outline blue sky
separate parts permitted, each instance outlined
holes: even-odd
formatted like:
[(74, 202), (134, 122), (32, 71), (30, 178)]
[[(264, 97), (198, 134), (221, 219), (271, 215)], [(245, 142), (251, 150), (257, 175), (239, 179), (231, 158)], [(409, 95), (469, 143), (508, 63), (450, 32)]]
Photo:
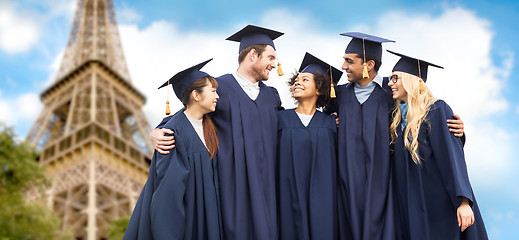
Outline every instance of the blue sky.
[[(299, 64), (306, 50), (337, 67), (341, 65), (343, 51), (350, 38), (340, 37), (339, 33), (350, 31), (362, 31), (396, 40), (396, 44), (384, 44), (385, 48), (425, 59), (445, 67), (445, 70), (431, 70), (428, 83), (436, 96), (446, 100), (466, 123), (467, 144), (465, 148), (470, 177), (491, 239), (513, 239), (519, 236), (519, 179), (516, 175), (519, 170), (519, 125), (519, 84), (518, 77), (519, 31), (515, 29), (519, 23), (519, 1), (369, 1), (261, 1), (173, 1), (142, 1), (114, 0), (121, 39), (133, 84), (149, 98), (144, 110), (151, 125), (155, 125), (162, 117), (166, 93), (157, 91), (156, 87), (174, 73), (211, 57), (216, 59), (205, 68), (215, 76), (236, 70), (237, 45), (223, 40), (247, 24), (257, 24), (287, 33), (276, 41), (279, 58), (286, 74), (292, 72)], [(67, 42), (76, 4), (74, 0), (0, 0), (0, 121), (15, 127), (21, 138), (25, 137), (43, 107), (38, 95), (54, 81), (54, 74), (59, 67), (60, 57)], [(266, 83), (277, 88), (286, 107), (294, 106), (285, 84), (285, 77), (272, 76)], [(397, 58), (385, 53), (380, 74), (388, 75)]]

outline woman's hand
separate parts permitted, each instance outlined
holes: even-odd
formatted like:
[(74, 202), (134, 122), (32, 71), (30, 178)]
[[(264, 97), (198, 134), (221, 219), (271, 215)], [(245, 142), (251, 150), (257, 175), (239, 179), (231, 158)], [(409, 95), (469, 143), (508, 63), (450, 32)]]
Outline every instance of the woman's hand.
[(472, 209), (468, 203), (468, 199), (464, 197), (463, 201), (457, 209), (457, 215), (459, 227), (461, 227), (461, 233), (474, 223), (474, 215)]

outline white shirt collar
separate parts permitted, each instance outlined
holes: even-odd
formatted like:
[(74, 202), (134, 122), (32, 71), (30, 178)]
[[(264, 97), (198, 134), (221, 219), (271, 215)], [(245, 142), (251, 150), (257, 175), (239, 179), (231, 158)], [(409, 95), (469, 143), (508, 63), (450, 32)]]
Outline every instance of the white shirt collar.
[(253, 100), (254, 100), (258, 97), (260, 90), (259, 82), (253, 83), (241, 76), (237, 71), (232, 74), (233, 76), (236, 80), (245, 93)]
[(384, 87), (382, 86), (383, 84), (383, 77), (379, 74), (378, 73), (372, 81), (373, 82), (377, 83), (380, 87)]
[[(381, 87), (384, 87), (382, 86), (383, 84), (383, 78), (379, 75), (381, 74), (377, 74), (373, 80), (365, 86), (367, 87), (368, 86), (372, 86), (376, 83), (377, 84)], [(363, 88), (364, 87), (359, 87), (361, 86), (357, 83), (355, 83), (355, 87), (359, 88)]]
[(257, 87), (259, 90), (259, 82), (253, 83), (248, 80), (241, 75), (236, 71), (237, 72), (232, 73), (233, 77), (236, 79), (240, 86), (244, 87), (248, 87), (252, 86), (253, 87)]

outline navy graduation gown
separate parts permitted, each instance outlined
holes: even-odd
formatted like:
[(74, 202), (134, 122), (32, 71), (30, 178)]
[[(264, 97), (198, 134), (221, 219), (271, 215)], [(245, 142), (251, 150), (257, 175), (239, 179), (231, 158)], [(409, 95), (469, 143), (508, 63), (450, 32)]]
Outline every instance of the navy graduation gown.
[(289, 110), (278, 111), (278, 172), (279, 176), (278, 180), (280, 233), (280, 239), (296, 239), (300, 240), (311, 239), (337, 239), (336, 200), (336, 136), (337, 128), (335, 118), (317, 110), (306, 128), (302, 123), (293, 108)]
[(167, 154), (161, 154), (155, 151), (150, 167), (148, 179), (142, 191), (135, 207), (123, 239), (125, 240), (140, 239), (146, 240), (151, 239), (221, 239), (221, 217), (219, 208), (217, 158), (211, 159), (208, 151), (185, 115), (182, 109), (173, 116), (166, 122), (160, 125), (173, 130), (176, 141), (176, 147)]
[[(488, 239), (483, 221), (469, 181), (461, 140), (449, 132), (446, 119), (452, 119), (453, 111), (443, 100), (439, 100), (432, 105), (426, 118), (426, 122), (422, 123), (418, 137), (419, 145), (418, 150), (423, 162), (421, 166), (414, 163), (407, 149), (404, 145), (404, 141), (400, 127), (398, 129), (398, 136), (394, 145), (394, 155), (393, 172), (397, 226), (398, 239), (422, 239), (426, 240), (445, 239)], [(458, 226), (457, 215), (457, 209), (462, 201), (462, 196), (468, 199), (474, 213), (475, 223), (462, 232)]]
[(217, 90), (220, 97), (215, 111), (212, 115), (217, 131), (220, 144), (218, 155), (218, 169), (219, 169), (224, 239), (236, 240), (257, 239), (277, 239), (276, 193), (275, 186), (275, 167), (277, 135), (276, 136), (277, 125), (276, 108), (280, 108), (281, 102), (276, 90), (260, 82), (260, 92), (256, 100), (251, 100), (231, 74), (227, 74), (217, 78), (219, 86)]
[(390, 117), (394, 104), (390, 90), (387, 85), (388, 79), (384, 78), (382, 88), (377, 84), (370, 96), (362, 105), (358, 101), (354, 91), (354, 87), (351, 83), (337, 86), (337, 98), (335, 102), (338, 108), (339, 123), (338, 132), (338, 158), (337, 162), (338, 170), (337, 179), (339, 239), (369, 240), (388, 239), (394, 239), (394, 228), (393, 203), (390, 179), (390, 157), (389, 146), (390, 140), (389, 133)]

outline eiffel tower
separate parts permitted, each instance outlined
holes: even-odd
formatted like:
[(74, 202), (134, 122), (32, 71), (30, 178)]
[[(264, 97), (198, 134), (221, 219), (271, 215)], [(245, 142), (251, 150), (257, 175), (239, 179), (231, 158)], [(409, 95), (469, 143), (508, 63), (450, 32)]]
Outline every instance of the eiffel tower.
[(141, 109), (145, 102), (145, 96), (132, 86), (121, 45), (112, 0), (79, 0), (67, 46), (64, 53), (62, 62), (54, 83), (40, 94), (44, 107), (26, 139), (35, 146), (39, 154), (38, 162), (47, 167), (48, 174), (54, 180), (44, 198), (62, 220), (62, 229), (71, 231), (77, 239), (107, 239), (106, 227), (112, 220), (125, 215), (130, 215), (147, 176), (151, 156), (153, 149), (147, 137), (151, 129)]

